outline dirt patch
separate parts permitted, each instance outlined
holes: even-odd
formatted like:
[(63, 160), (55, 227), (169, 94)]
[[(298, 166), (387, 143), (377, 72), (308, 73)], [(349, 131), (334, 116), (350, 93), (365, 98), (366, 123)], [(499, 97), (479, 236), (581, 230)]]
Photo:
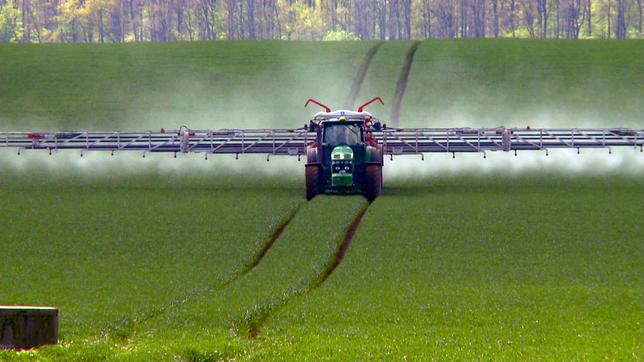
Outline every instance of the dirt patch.
[(406, 55), (406, 58), (398, 80), (393, 102), (392, 107), (390, 120), (393, 127), (399, 127), (400, 123), (400, 110), (402, 101), (408, 82), (415, 54), (421, 42), (417, 41), (412, 44)]

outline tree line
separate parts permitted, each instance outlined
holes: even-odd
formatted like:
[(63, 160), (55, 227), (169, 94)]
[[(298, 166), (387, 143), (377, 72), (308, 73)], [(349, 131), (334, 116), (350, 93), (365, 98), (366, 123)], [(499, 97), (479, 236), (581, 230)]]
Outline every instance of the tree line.
[(360, 39), (396, 40), (440, 38), (560, 38), (571, 39), (588, 38), (611, 39), (642, 38), (643, 0), (335, 0), (0, 0), (0, 42), (25, 42), (114, 43), (151, 41), (267, 39), (294, 40), (337, 40)]

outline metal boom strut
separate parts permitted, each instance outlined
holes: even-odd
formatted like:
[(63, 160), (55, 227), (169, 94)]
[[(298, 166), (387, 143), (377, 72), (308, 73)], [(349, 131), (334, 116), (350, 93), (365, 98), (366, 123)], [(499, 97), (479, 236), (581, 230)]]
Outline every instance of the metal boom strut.
[[(305, 155), (307, 144), (315, 139), (315, 133), (302, 129), (230, 129), (129, 132), (0, 132), (0, 147), (8, 148), (56, 151), (62, 150), (99, 151), (137, 151), (147, 153), (167, 152), (174, 153), (241, 154), (288, 155), (298, 156)], [(429, 153), (446, 153), (543, 150), (563, 148), (581, 149), (585, 148), (638, 147), (641, 151), (644, 146), (644, 130), (620, 128), (607, 129), (591, 128), (557, 129), (553, 128), (533, 129), (501, 128), (387, 128), (372, 132), (372, 136), (382, 147), (385, 155), (407, 155)]]

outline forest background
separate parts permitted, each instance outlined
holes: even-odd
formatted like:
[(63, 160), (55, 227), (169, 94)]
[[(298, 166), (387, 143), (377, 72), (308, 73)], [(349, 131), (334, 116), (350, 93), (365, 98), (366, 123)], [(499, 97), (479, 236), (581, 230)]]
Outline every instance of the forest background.
[(244, 40), (272, 39), (277, 40), (397, 40), (443, 38), (520, 38), (613, 39), (642, 38), (643, 0), (354, 0), (73, 0), (0, 0), (0, 42), (117, 43), (151, 41)]

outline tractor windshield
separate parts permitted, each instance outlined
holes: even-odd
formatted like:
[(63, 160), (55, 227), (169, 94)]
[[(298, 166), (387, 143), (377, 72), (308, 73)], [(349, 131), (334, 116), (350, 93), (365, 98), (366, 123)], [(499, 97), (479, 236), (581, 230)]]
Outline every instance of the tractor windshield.
[(361, 142), (361, 131), (359, 126), (354, 124), (330, 124), (326, 126), (324, 132), (324, 143), (335, 145), (341, 145), (354, 146)]

